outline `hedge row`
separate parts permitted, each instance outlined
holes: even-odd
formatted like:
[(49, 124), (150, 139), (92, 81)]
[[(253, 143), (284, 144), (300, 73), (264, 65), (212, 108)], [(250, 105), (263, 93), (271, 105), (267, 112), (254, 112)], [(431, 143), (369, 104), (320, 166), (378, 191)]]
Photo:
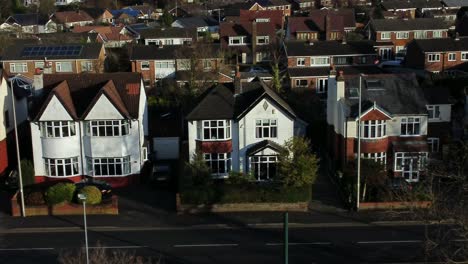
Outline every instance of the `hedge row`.
[(311, 198), (311, 186), (295, 187), (283, 187), (267, 185), (247, 184), (249, 185), (236, 185), (224, 184), (222, 185), (215, 185), (208, 187), (193, 187), (186, 189), (181, 192), (181, 203), (192, 204), (239, 203), (266, 203), (268, 202), (283, 203), (308, 202)]

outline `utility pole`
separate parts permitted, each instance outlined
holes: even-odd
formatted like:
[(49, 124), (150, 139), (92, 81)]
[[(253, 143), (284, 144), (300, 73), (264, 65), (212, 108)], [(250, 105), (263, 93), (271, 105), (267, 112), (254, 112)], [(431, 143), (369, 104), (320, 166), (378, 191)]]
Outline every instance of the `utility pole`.
[(25, 205), (24, 199), (23, 182), (22, 175), (21, 162), (19, 146), (18, 134), (18, 130), (16, 113), (16, 109), (14, 92), (13, 83), (15, 77), (9, 78), (10, 84), (12, 102), (14, 125), (15, 138), (17, 158), (17, 165), (19, 181), (19, 188), (21, 203), (21, 208), (22, 216), (26, 218)]
[(284, 264), (288, 264), (289, 255), (288, 252), (288, 243), (289, 245), (288, 236), (288, 212), (285, 212), (284, 215)]
[(84, 228), (85, 236), (85, 241), (86, 259), (86, 264), (89, 264), (89, 252), (88, 241), (87, 228), (86, 209), (86, 202), (87, 196), (84, 194), (78, 194), (78, 199), (82, 201), (83, 207)]
[(357, 180), (356, 201), (356, 210), (358, 211), (360, 207), (360, 186), (361, 166), (361, 116), (362, 108), (361, 110), (362, 104), (362, 75), (363, 77), (362, 73), (359, 77), (359, 94), (358, 125), (358, 134), (357, 159)]

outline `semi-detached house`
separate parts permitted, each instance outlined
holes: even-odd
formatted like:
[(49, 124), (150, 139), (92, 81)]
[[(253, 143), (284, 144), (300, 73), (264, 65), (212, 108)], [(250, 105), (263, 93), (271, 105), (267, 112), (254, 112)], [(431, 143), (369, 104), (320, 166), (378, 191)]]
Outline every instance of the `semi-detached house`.
[(35, 75), (35, 88), (34, 107), (30, 114), (34, 165), (36, 182), (50, 181), (60, 179), (69, 179), (75, 182), (85, 178), (105, 180), (116, 186), (124, 186), (137, 179), (148, 153), (146, 138), (148, 134), (148, 127), (146, 95), (140, 75), (136, 73), (109, 73), (105, 74), (90, 74), (42, 75)]

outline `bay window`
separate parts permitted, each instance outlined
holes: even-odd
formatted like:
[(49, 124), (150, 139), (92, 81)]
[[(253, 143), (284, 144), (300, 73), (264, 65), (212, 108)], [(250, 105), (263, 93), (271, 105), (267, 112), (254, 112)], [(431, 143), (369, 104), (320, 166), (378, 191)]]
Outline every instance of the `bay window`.
[(226, 140), (231, 138), (231, 125), (230, 120), (207, 120), (205, 121), (199, 121), (198, 126), (198, 139), (207, 140)]
[(401, 121), (401, 135), (403, 136), (420, 135), (420, 130), (421, 122), (420, 118), (413, 118), (410, 117), (406, 118), (402, 118)]
[(127, 175), (131, 173), (130, 160), (130, 156), (124, 157), (99, 158), (90, 157), (86, 157), (87, 161), (88, 175), (93, 176), (122, 176)]
[(102, 120), (100, 121), (89, 121), (87, 124), (87, 135), (95, 137), (100, 137), (121, 136), (128, 135), (130, 130), (130, 122), (127, 120)]
[(386, 136), (386, 120), (367, 120), (361, 122), (361, 134), (362, 138), (366, 139), (370, 139), (381, 138)]
[(255, 123), (256, 133), (256, 138), (276, 138), (277, 136), (277, 120), (275, 119), (256, 119)]
[(377, 153), (362, 153), (361, 156), (362, 158), (367, 159), (373, 160), (381, 164), (386, 164), (386, 152), (379, 152)]
[(210, 170), (212, 175), (219, 175), (217, 176), (225, 175), (229, 173), (231, 169), (231, 153), (204, 153), (204, 159), (206, 163), (206, 164)]
[(78, 175), (79, 171), (78, 168), (78, 157), (72, 157), (70, 158), (63, 158), (59, 159), (51, 158), (44, 158), (46, 175), (50, 177), (58, 177), (73, 176)]
[(74, 136), (76, 135), (76, 126), (75, 122), (71, 121), (46, 121), (44, 122), (40, 122), (40, 126), (41, 136), (45, 138), (58, 138)]

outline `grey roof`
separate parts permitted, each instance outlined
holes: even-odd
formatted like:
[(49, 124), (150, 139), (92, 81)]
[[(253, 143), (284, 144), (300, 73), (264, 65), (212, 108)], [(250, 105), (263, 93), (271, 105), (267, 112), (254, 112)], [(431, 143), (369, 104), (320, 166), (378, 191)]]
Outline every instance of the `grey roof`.
[(196, 29), (192, 28), (189, 29), (185, 28), (174, 28), (170, 27), (172, 28), (154, 28), (141, 30), (139, 31), (140, 35), (140, 37), (144, 39), (147, 38), (189, 38), (196, 39), (196, 35), (197, 35)]
[(383, 8), (387, 10), (400, 9), (422, 8), (442, 8), (442, 3), (438, 0), (383, 0), (381, 4)]
[(277, 152), (284, 150), (284, 147), (273, 141), (269, 140), (264, 140), (262, 141), (261, 141), (252, 145), (247, 149), (246, 154), (249, 156), (259, 152), (267, 148), (270, 148), (276, 151)]
[[(362, 113), (374, 106), (374, 104), (382, 109), (390, 115), (422, 115), (427, 114), (426, 107), (427, 103), (422, 90), (419, 86), (415, 74), (387, 74), (367, 75), (363, 77), (362, 90)], [(351, 96), (354, 89), (358, 89), (359, 85), (359, 76), (351, 76), (345, 77), (346, 97), (345, 101), (349, 109), (349, 117), (356, 118), (358, 115), (358, 107), (359, 99)], [(376, 83), (370, 88), (367, 81), (372, 81)]]
[[(330, 67), (294, 67), (292, 68), (288, 68), (288, 72), (290, 77), (297, 77), (318, 76), (329, 76), (330, 71)], [(377, 66), (371, 65), (364, 66), (337, 66), (336, 69), (338, 71), (342, 71), (346, 75), (369, 74), (377, 74), (382, 73), (385, 71)]]
[(357, 54), (355, 55), (368, 54), (376, 54), (373, 41), (350, 41), (345, 44), (337, 41), (326, 41), (310, 42), (310, 43), (302, 41), (289, 41), (285, 43), (285, 48), (288, 56), (318, 56), (322, 55), (326, 56), (335, 55), (350, 55)]
[(451, 104), (450, 99), (450, 89), (447, 89), (447, 87), (438, 87), (433, 86), (429, 87), (422, 87), (423, 92), (428, 104)]
[(185, 28), (207, 27), (215, 26), (219, 24), (218, 21), (211, 17), (205, 16), (202, 16), (198, 17), (192, 17), (180, 18), (173, 22), (176, 23), (176, 22)]
[(251, 82), (242, 82), (242, 92), (236, 95), (235, 96), (233, 84), (219, 84), (206, 91), (201, 97), (201, 99), (192, 111), (187, 115), (186, 120), (192, 120), (221, 119), (240, 119), (263, 98), (270, 98), (278, 107), (283, 109), (287, 113), (294, 118), (297, 116), (289, 105), (277, 94), (272, 90), (262, 81), (256, 79)]
[(67, 55), (47, 56), (48, 60), (65, 59), (98, 59), (100, 53), (103, 48), (103, 43), (73, 44), (72, 43), (68, 44), (21, 44), (10, 46), (5, 50), (4, 55), (2, 59), (3, 61), (24, 60), (43, 60), (45, 56), (23, 56), (23, 49), (30, 47), (45, 47), (68, 46), (72, 45), (77, 46), (81, 46), (81, 50), (78, 55)]
[(375, 19), (370, 22), (375, 31), (395, 31), (426, 30), (443, 29), (448, 30), (449, 26), (444, 20), (436, 18), (417, 18), (413, 19)]
[(41, 15), (37, 13), (34, 13), (30, 14), (15, 14), (7, 18), (5, 22), (8, 23), (16, 23), (22, 26), (40, 25), (44, 25), (48, 21), (47, 17), (41, 16)]
[(415, 45), (423, 52), (432, 52), (455, 51), (468, 51), (468, 37), (464, 38), (460, 38), (457, 40), (451, 38), (431, 39), (421, 39), (415, 40), (409, 44), (410, 46)]
[(468, 6), (468, 0), (442, 0), (442, 2), (445, 6), (450, 7), (459, 7)]
[[(131, 47), (130, 52), (129, 59), (133, 61), (134, 60), (167, 60), (179, 58), (190, 58), (194, 51), (195, 46), (176, 45), (167, 45), (162, 47), (155, 45), (139, 45)], [(199, 54), (205, 58), (218, 58), (220, 55), (220, 44), (203, 44), (203, 51)]]

